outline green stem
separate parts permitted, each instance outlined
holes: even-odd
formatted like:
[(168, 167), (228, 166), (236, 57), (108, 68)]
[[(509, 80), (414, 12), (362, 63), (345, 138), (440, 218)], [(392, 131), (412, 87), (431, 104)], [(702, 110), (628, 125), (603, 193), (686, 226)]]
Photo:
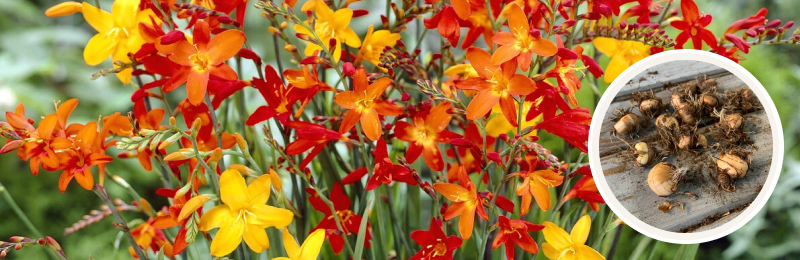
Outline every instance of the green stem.
[(125, 234), (127, 240), (134, 250), (140, 260), (149, 260), (147, 256), (140, 246), (138, 245), (133, 237), (127, 224), (116, 209), (115, 205), (111, 200), (105, 189), (103, 185), (95, 185), (92, 189), (108, 207), (114, 217), (116, 221), (121, 227), (122, 230)]
[[(0, 183), (0, 193), (6, 202), (12, 209), (17, 216), (29, 230), (32, 234), (38, 238), (43, 238), (42, 234), (33, 224), (24, 212), (20, 208), (11, 195), (2, 183)], [(60, 259), (55, 253), (50, 250), (46, 250), (48, 254), (51, 259)]]

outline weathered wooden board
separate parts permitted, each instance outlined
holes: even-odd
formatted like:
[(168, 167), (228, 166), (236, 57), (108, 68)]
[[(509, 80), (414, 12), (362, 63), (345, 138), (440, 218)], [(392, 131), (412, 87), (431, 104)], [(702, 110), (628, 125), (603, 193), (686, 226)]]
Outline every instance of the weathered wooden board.
[[(736, 189), (733, 193), (720, 190), (714, 178), (716, 171), (713, 156), (718, 156), (719, 151), (711, 149), (699, 152), (684, 151), (663, 160), (681, 167), (686, 167), (690, 169), (678, 188), (679, 192), (692, 192), (698, 195), (699, 199), (677, 194), (667, 198), (658, 197), (647, 185), (647, 176), (651, 167), (640, 168), (619, 160), (619, 153), (627, 150), (628, 146), (617, 138), (610, 135), (614, 122), (604, 121), (600, 142), (601, 163), (606, 180), (615, 196), (628, 211), (644, 222), (661, 229), (677, 232), (706, 230), (720, 225), (733, 218), (757, 196), (768, 175), (771, 162), (772, 140), (770, 127), (766, 114), (762, 109), (745, 115), (745, 128), (754, 142), (753, 148), (757, 149), (751, 157), (750, 169), (745, 177), (736, 182)], [(625, 88), (630, 89), (653, 89), (662, 102), (669, 103), (670, 88), (662, 88), (666, 82), (660, 79), (679, 79), (670, 83), (678, 83), (711, 74), (718, 79), (719, 92), (747, 87), (738, 77), (716, 69), (713, 65), (705, 64), (706, 69), (698, 68), (696, 62), (679, 61), (652, 68), (635, 77)], [(657, 134), (654, 127), (650, 126), (639, 131), (638, 135), (626, 137), (625, 141), (631, 144), (641, 141), (650, 142), (656, 140)], [(634, 92), (617, 94), (618, 99), (612, 103), (605, 119), (611, 118), (614, 108), (631, 108), (629, 99), (621, 98)], [(684, 202), (684, 209), (674, 208), (668, 213), (664, 213), (656, 208), (667, 199)], [(713, 126), (712, 120), (707, 120), (706, 124), (697, 131), (709, 137)], [(643, 88), (637, 85), (641, 77), (654, 81)], [(709, 143), (716, 143), (715, 138), (709, 138)], [(692, 63), (682, 66), (680, 62)], [(640, 115), (638, 109), (631, 111)], [(674, 68), (693, 68), (680, 70)], [(665, 69), (668, 73), (658, 70)], [(744, 149), (751, 150), (751, 146)]]

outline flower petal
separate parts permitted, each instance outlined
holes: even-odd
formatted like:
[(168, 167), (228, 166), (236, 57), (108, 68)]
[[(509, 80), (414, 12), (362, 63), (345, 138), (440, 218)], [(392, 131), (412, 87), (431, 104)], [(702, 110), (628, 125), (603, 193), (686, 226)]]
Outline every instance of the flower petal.
[(320, 252), (322, 245), (325, 240), (325, 230), (319, 229), (310, 234), (303, 243), (300, 249), (300, 254), (297, 260), (316, 260)]
[(111, 30), (114, 26), (114, 20), (111, 14), (99, 8), (95, 7), (91, 5), (86, 2), (82, 2), (82, 13), (85, 19), (99, 34), (103, 34)]
[(365, 134), (369, 139), (373, 141), (377, 140), (381, 137), (382, 133), (381, 121), (376, 110), (374, 109), (367, 109), (362, 112), (360, 123), (361, 122), (362, 127)]
[[(300, 247), (295, 239), (291, 234), (288, 229), (289, 228), (284, 228), (283, 231), (282, 238), (284, 247), (286, 250), (288, 256), (292, 259), (297, 259), (297, 255), (298, 256), (301, 254)], [(321, 230), (324, 232), (322, 228), (317, 230)]]
[(90, 66), (94, 66), (98, 65), (107, 59), (111, 56), (116, 46), (114, 39), (98, 33), (90, 39), (85, 48), (83, 54), (85, 62)]
[(216, 65), (226, 61), (238, 53), (245, 41), (245, 36), (243, 32), (235, 29), (230, 29), (214, 36), (208, 43), (208, 49), (206, 53), (210, 60), (210, 65)]
[(268, 237), (264, 228), (257, 227), (250, 224), (243, 233), (243, 239), (250, 249), (256, 253), (259, 253), (269, 248), (270, 245)]
[(258, 177), (249, 184), (247, 188), (248, 196), (248, 202), (251, 204), (266, 204), (269, 198), (271, 190), (271, 179), (269, 174), (265, 174)]
[(294, 216), (292, 212), (286, 209), (270, 206), (262, 204), (259, 204), (251, 206), (251, 213), (254, 213), (256, 217), (255, 219), (247, 219), (253, 224), (261, 226), (269, 226), (279, 228), (283, 228), (289, 225), (292, 221)]
[(199, 227), (200, 231), (206, 231), (223, 226), (226, 222), (236, 218), (237, 216), (235, 212), (233, 212), (229, 206), (222, 204), (224, 205), (219, 205), (204, 213), (201, 216)]
[(467, 108), (467, 116), (466, 116), (468, 120), (475, 120), (482, 117), (492, 109), (499, 101), (499, 95), (490, 90), (485, 90), (478, 93), (470, 102)]
[(229, 222), (223, 226), (219, 229), (210, 246), (210, 251), (211, 255), (218, 256), (224, 256), (229, 254), (235, 250), (237, 246), (241, 243), (243, 234), (245, 230), (245, 223), (241, 221), (235, 220)]
[(579, 220), (573, 227), (570, 235), (571, 239), (574, 244), (583, 245), (586, 241), (588, 237), (591, 227), (591, 220), (589, 215), (585, 215), (579, 219)]
[(248, 205), (248, 201), (247, 186), (245, 180), (237, 170), (230, 169), (223, 172), (219, 180), (221, 198), (222, 202), (229, 206), (231, 210), (236, 211)]
[[(572, 241), (569, 234), (563, 229), (559, 227), (553, 222), (546, 221), (544, 222), (545, 228), (541, 231), (547, 243), (543, 244), (543, 248), (549, 243), (555, 250), (560, 252), (563, 249), (573, 245)], [(548, 249), (545, 249), (545, 253), (547, 254)], [(555, 256), (554, 259), (559, 257)]]
[(468, 240), (472, 234), (474, 223), (475, 214), (474, 209), (465, 209), (462, 213), (459, 220), (458, 226), (459, 232), (464, 240)]

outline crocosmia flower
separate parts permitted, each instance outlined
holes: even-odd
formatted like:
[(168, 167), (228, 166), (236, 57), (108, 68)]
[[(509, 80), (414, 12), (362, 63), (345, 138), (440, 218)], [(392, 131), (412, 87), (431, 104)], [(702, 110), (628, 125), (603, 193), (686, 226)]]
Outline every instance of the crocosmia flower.
[(462, 245), (463, 241), (462, 239), (455, 236), (446, 236), (442, 229), (440, 221), (432, 218), (430, 226), (428, 231), (420, 230), (416, 230), (411, 233), (411, 239), (422, 246), (422, 249), (416, 254), (408, 260), (453, 260), (453, 252)]
[(473, 90), (479, 92), (468, 105), (466, 118), (469, 120), (475, 120), (482, 117), (492, 109), (495, 105), (499, 103), (505, 117), (513, 126), (517, 126), (517, 104), (513, 96), (518, 95), (527, 95), (535, 90), (535, 86), (530, 78), (520, 74), (516, 74), (517, 69), (517, 65), (515, 60), (508, 61), (499, 66), (495, 65), (491, 62), (491, 55), (486, 51), (482, 49), (474, 47), (470, 47), (467, 51), (466, 57), (479, 75), (479, 78), (473, 78), (462, 81), (456, 87), (463, 90)]
[(451, 139), (460, 137), (461, 136), (446, 129), (453, 116), (446, 111), (452, 107), (449, 102), (443, 102), (432, 108), (428, 113), (418, 114), (413, 117), (413, 125), (403, 121), (398, 121), (395, 126), (395, 134), (398, 139), (409, 142), (409, 147), (406, 154), (406, 160), (410, 163), (414, 163), (421, 153), (426, 163), (432, 170), (439, 171), (444, 169), (444, 163), (442, 155), (437, 143), (449, 143)]
[(471, 181), (462, 167), (459, 170), (458, 180), (460, 184), (444, 183), (434, 183), (433, 188), (447, 199), (453, 203), (447, 207), (444, 216), (445, 220), (450, 220), (460, 215), (458, 226), (459, 232), (462, 238), (467, 239), (471, 237), (473, 230), (475, 214), (477, 213), (483, 220), (488, 220), (488, 216), (482, 203), (482, 199), (478, 195), (474, 183)]
[[(356, 48), (361, 47), (361, 40), (352, 28), (348, 27), (353, 15), (353, 10), (346, 8), (342, 8), (335, 11), (332, 10), (325, 4), (316, 3), (313, 8), (316, 18), (314, 24), (313, 33), (300, 24), (294, 26), (295, 30), (300, 34), (308, 37), (313, 38), (315, 34), (320, 38), (322, 44), (329, 44), (331, 40), (335, 40), (335, 44), (333, 44), (329, 50), (333, 59), (338, 62), (341, 58), (342, 52), (341, 44), (343, 43), (351, 47)], [(324, 49), (320, 45), (309, 43), (304, 50), (305, 55), (310, 56)], [(304, 25), (309, 26), (309, 21), (306, 21)]]
[(573, 227), (569, 234), (563, 229), (554, 223), (547, 221), (544, 224), (545, 228), (542, 231), (546, 242), (542, 245), (542, 249), (546, 257), (550, 259), (569, 259), (596, 260), (605, 259), (600, 253), (585, 244), (591, 229), (591, 220), (589, 215), (584, 215)]
[(528, 232), (536, 232), (541, 230), (545, 227), (539, 224), (535, 224), (522, 220), (513, 220), (501, 215), (498, 218), (497, 228), (499, 228), (498, 232), (493, 241), (492, 246), (493, 249), (497, 249), (501, 245), (505, 245), (506, 259), (514, 259), (515, 251), (515, 245), (532, 254), (537, 254), (539, 250), (537, 244)]
[(611, 38), (600, 37), (593, 40), (593, 42), (598, 51), (599, 51), (611, 58), (605, 70), (604, 82), (611, 83), (615, 79), (626, 69), (640, 60), (649, 56), (650, 46), (644, 45), (642, 42), (618, 40)]
[(231, 254), (243, 239), (250, 249), (257, 253), (269, 248), (269, 242), (265, 228), (269, 227), (284, 228), (292, 222), (293, 213), (288, 210), (266, 205), (270, 195), (271, 181), (269, 175), (262, 175), (257, 178), (247, 185), (245, 180), (237, 170), (226, 170), (220, 177), (219, 182), (222, 204), (215, 207), (203, 214), (200, 221), (200, 230), (208, 231), (214, 228), (219, 228), (210, 246), (211, 254), (215, 256), (223, 256)]
[(549, 188), (557, 187), (562, 184), (564, 177), (557, 173), (551, 170), (537, 170), (535, 171), (525, 171), (517, 172), (516, 175), (523, 178), (523, 182), (517, 187), (516, 192), (517, 195), (521, 196), (522, 201), (520, 213), (524, 215), (528, 213), (532, 197), (535, 199), (540, 209), (546, 211), (551, 207), (551, 200)]
[(675, 28), (682, 31), (675, 39), (675, 49), (681, 49), (686, 42), (691, 38), (694, 49), (702, 49), (702, 43), (705, 42), (709, 47), (714, 48), (717, 46), (717, 41), (712, 31), (705, 28), (712, 22), (712, 16), (708, 14), (702, 14), (699, 12), (697, 4), (692, 0), (682, 0), (680, 5), (683, 18), (682, 20), (673, 21), (669, 24)]
[[(139, 22), (151, 23), (151, 17), (155, 17), (155, 14), (150, 10), (139, 11), (140, 0), (116, 0), (113, 4), (110, 13), (87, 3), (83, 1), (81, 10), (84, 18), (98, 33), (91, 38), (84, 49), (84, 57), (85, 61), (88, 65), (95, 66), (101, 63), (110, 57), (115, 61), (130, 62), (128, 53), (135, 53), (141, 48), (145, 41), (139, 33)], [(117, 77), (125, 84), (130, 83), (132, 70), (133, 69), (127, 68), (117, 73)], [(153, 18), (156, 22), (159, 19)]]
[(551, 56), (557, 53), (557, 46), (548, 40), (540, 37), (538, 30), (532, 33), (527, 17), (521, 8), (516, 4), (512, 4), (509, 10), (508, 19), (508, 26), (511, 32), (498, 32), (492, 37), (492, 41), (501, 45), (492, 56), (491, 60), (493, 65), (499, 65), (512, 59), (516, 58), (518, 64), (523, 71), (527, 71), (531, 64), (533, 54), (541, 56)]
[(194, 105), (201, 104), (206, 93), (210, 77), (214, 76), (225, 80), (236, 80), (238, 75), (225, 62), (238, 53), (245, 41), (245, 36), (243, 32), (235, 29), (226, 30), (210, 38), (210, 29), (204, 21), (198, 21), (194, 28), (192, 43), (187, 39), (183, 39), (175, 43), (167, 44), (157, 43), (156, 47), (160, 52), (167, 55), (170, 60), (182, 66), (170, 79), (164, 86), (164, 92), (170, 92), (185, 82), (189, 101)]
[(349, 110), (345, 116), (339, 129), (339, 133), (344, 133), (349, 132), (359, 120), (365, 134), (370, 140), (377, 140), (382, 135), (382, 127), (379, 115), (388, 116), (399, 116), (402, 112), (402, 106), (384, 101), (378, 99), (383, 93), (392, 83), (391, 78), (385, 77), (378, 79), (369, 85), (365, 69), (357, 69), (353, 78), (354, 90), (339, 93), (334, 98), (337, 104)]

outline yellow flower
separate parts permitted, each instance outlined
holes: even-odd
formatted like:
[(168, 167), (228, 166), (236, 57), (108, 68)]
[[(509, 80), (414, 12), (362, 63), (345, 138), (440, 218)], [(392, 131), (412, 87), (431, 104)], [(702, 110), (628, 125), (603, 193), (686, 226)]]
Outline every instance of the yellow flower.
[(319, 254), (322, 244), (325, 239), (325, 233), (324, 229), (318, 229), (310, 234), (303, 243), (301, 247), (298, 245), (293, 236), (289, 233), (288, 229), (284, 229), (283, 234), (283, 244), (289, 257), (281, 257), (273, 258), (273, 260), (316, 260)]
[[(502, 133), (508, 134), (510, 131), (512, 134), (517, 134), (517, 127), (511, 125), (508, 121), (502, 114), (502, 110), (499, 103), (492, 108), (492, 115), (497, 114), (497, 116), (492, 117), (487, 123), (485, 127), (488, 135), (497, 137)], [(541, 116), (537, 116), (537, 117), (523, 122), (521, 128), (524, 129), (527, 127), (535, 127), (538, 122), (541, 121)], [(526, 101), (523, 106), (523, 117), (526, 117), (526, 112), (532, 108), (533, 102)], [(531, 131), (527, 136), (537, 136), (537, 131)]]
[[(315, 25), (314, 29), (316, 34), (320, 39), (320, 44), (330, 44), (331, 39), (336, 39), (332, 49), (328, 48), (332, 53), (334, 61), (339, 62), (342, 53), (341, 42), (351, 47), (356, 48), (361, 47), (361, 41), (359, 37), (349, 25), (351, 19), (353, 15), (353, 10), (346, 8), (339, 9), (335, 12), (326, 5), (317, 3), (311, 6), (314, 10), (316, 17)], [(305, 27), (310, 25), (309, 21), (304, 21), (305, 26), (297, 24), (294, 27), (297, 32), (310, 38), (314, 38), (314, 34)], [(309, 43), (306, 47), (304, 53), (308, 56), (313, 55), (318, 51), (323, 50), (322, 46)], [(305, 4), (303, 7), (306, 8)]]
[(283, 228), (290, 224), (293, 218), (292, 211), (266, 205), (270, 194), (270, 187), (271, 183), (269, 175), (261, 175), (247, 186), (245, 180), (238, 171), (229, 169), (222, 173), (220, 180), (220, 196), (223, 203), (204, 213), (200, 221), (200, 230), (205, 231), (215, 228), (219, 228), (210, 246), (211, 254), (215, 256), (223, 256), (230, 253), (244, 240), (249, 247), (255, 252), (260, 252), (270, 247), (265, 228), (270, 227)]
[[(82, 3), (82, 12), (85, 19), (98, 33), (89, 40), (84, 50), (84, 57), (85, 61), (88, 65), (95, 66), (101, 63), (111, 56), (114, 61), (118, 60), (127, 63), (129, 62), (128, 53), (136, 53), (146, 41), (140, 36), (138, 26), (140, 22), (151, 23), (150, 16), (156, 17), (152, 10), (139, 11), (140, 0), (115, 0), (112, 6), (111, 13), (93, 6), (85, 2)], [(125, 84), (130, 84), (132, 69), (128, 68), (117, 73), (117, 77)]]
[(551, 259), (568, 260), (576, 259), (587, 260), (605, 259), (602, 255), (592, 248), (588, 246), (584, 245), (588, 237), (591, 227), (591, 221), (589, 215), (585, 215), (574, 225), (570, 234), (553, 223), (548, 221), (544, 223), (545, 227), (542, 231), (546, 241), (542, 246), (545, 256)]
[(376, 66), (380, 61), (380, 56), (385, 47), (393, 47), (401, 37), (399, 33), (392, 33), (387, 30), (382, 30), (374, 31), (374, 26), (370, 24), (370, 26), (358, 54), (358, 57), (371, 63)]
[(650, 46), (640, 43), (642, 42), (618, 40), (611, 38), (600, 37), (593, 40), (594, 45), (599, 51), (612, 58), (605, 70), (604, 82), (610, 83), (615, 79), (626, 69), (640, 60), (649, 56)]

